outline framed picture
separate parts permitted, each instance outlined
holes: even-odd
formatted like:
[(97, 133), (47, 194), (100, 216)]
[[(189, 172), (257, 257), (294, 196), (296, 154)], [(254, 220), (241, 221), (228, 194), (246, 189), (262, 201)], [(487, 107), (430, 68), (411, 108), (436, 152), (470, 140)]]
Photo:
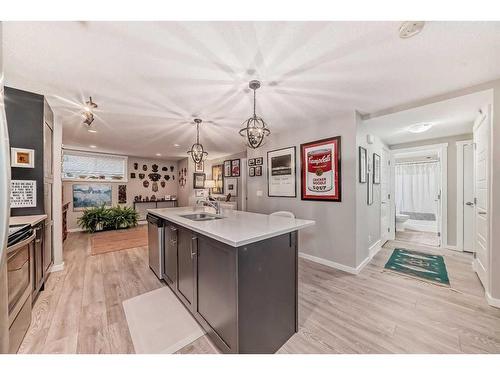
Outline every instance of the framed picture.
[[(290, 147), (267, 152), (268, 197), (296, 197), (296, 146)], [(254, 167), (256, 168), (255, 175), (262, 175), (262, 165)]]
[(224, 193), (224, 189), (223, 180), (224, 180), (223, 173), (224, 164), (219, 164), (217, 165), (213, 165), (212, 168), (212, 178), (215, 182), (215, 187), (211, 189), (213, 194), (222, 194)]
[(263, 157), (259, 157), (255, 159), (255, 165), (263, 165)]
[(240, 159), (233, 159), (235, 160), (231, 160), (231, 177), (240, 177)]
[(379, 155), (375, 153), (373, 155), (373, 183), (376, 184), (380, 184), (381, 162), (381, 160), (380, 155)]
[(127, 185), (118, 185), (118, 203), (121, 204), (126, 204), (127, 202)]
[(254, 158), (250, 158), (252, 159), (248, 159), (248, 165), (249, 167), (254, 166), (255, 166), (256, 159)]
[(359, 149), (359, 182), (362, 183), (366, 183), (367, 169), (367, 150), (364, 148), (360, 146)]
[(256, 166), (255, 169), (255, 176), (262, 176), (262, 166)]
[(223, 166), (224, 164), (224, 177), (231, 177), (231, 169), (232, 171), (231, 164), (231, 160), (225, 160)]
[(250, 167), (249, 168), (249, 175), (250, 177), (254, 177), (255, 175), (255, 168), (257, 167), (252, 167), (254, 166)]
[(195, 163), (195, 172), (200, 173), (204, 172), (204, 161), (199, 162), (201, 163)]
[(372, 178), (368, 178), (367, 189), (367, 203), (368, 205), (372, 205), (373, 203), (373, 182)]
[(224, 190), (225, 194), (231, 194), (231, 195), (236, 197), (238, 193), (238, 182), (237, 178), (226, 178), (224, 181)]
[(83, 210), (86, 208), (105, 206), (112, 206), (112, 186), (108, 184), (73, 184), (73, 210), (76, 211)]
[(301, 200), (313, 200), (339, 202), (341, 201), (341, 137), (337, 136), (312, 142), (301, 144)]
[(11, 147), (11, 167), (30, 168), (34, 168), (34, 156), (35, 151), (32, 149), (17, 148)]
[(204, 173), (193, 173), (193, 188), (196, 189), (204, 189), (205, 175)]

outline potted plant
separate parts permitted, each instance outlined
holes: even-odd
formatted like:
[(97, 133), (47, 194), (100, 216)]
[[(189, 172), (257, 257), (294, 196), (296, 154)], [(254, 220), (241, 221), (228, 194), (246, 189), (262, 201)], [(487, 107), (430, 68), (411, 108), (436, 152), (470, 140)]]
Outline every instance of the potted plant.
[(97, 231), (129, 228), (137, 225), (139, 214), (131, 207), (123, 207), (119, 206), (108, 208), (103, 206), (84, 209), (83, 214), (77, 221), (78, 225), (88, 232), (92, 233)]

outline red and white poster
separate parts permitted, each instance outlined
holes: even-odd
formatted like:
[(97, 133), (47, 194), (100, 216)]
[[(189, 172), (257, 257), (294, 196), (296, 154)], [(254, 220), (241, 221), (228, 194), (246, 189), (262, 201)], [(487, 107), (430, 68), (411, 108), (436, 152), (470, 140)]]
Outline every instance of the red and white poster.
[(311, 142), (301, 145), (301, 168), (302, 172), (301, 176), (302, 196), (302, 200), (320, 200), (341, 202), (341, 136)]

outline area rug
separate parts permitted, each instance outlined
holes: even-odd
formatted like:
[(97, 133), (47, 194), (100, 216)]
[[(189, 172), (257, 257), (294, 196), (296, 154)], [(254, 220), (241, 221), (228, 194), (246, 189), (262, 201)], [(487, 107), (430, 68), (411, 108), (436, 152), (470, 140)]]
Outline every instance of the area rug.
[(450, 284), (443, 256), (430, 254), (404, 249), (396, 248), (393, 252), (390, 258), (386, 264), (385, 269), (433, 283), (446, 286), (450, 286)]
[(148, 245), (148, 240), (147, 225), (141, 225), (134, 228), (106, 231), (92, 234), (91, 241), (91, 255), (96, 255), (116, 251), (139, 247), (146, 246)]
[(205, 334), (201, 328), (188, 311), (181, 303), (168, 286), (160, 288), (124, 301), (123, 305), (128, 326), (136, 354), (163, 354), (174, 353), (180, 349), (194, 341)]

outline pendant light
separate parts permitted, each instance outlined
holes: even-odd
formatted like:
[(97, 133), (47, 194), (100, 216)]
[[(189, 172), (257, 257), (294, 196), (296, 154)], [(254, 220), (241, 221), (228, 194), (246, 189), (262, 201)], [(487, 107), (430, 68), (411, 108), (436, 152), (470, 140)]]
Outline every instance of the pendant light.
[(193, 120), (196, 124), (197, 134), (196, 141), (197, 142), (193, 144), (191, 148), (187, 153), (191, 155), (192, 158), (195, 163), (199, 163), (203, 161), (203, 160), (208, 154), (205, 150), (204, 152), (203, 146), (199, 141), (199, 125), (202, 121), (203, 120), (197, 118)]
[(240, 130), (239, 134), (244, 137), (248, 146), (255, 149), (261, 146), (263, 142), (265, 137), (270, 135), (270, 130), (266, 127), (266, 123), (261, 117), (257, 117), (256, 112), (256, 91), (261, 85), (258, 80), (253, 80), (249, 82), (249, 88), (253, 90), (254, 94), (253, 109), (253, 116), (246, 120), (243, 124), (245, 127)]

